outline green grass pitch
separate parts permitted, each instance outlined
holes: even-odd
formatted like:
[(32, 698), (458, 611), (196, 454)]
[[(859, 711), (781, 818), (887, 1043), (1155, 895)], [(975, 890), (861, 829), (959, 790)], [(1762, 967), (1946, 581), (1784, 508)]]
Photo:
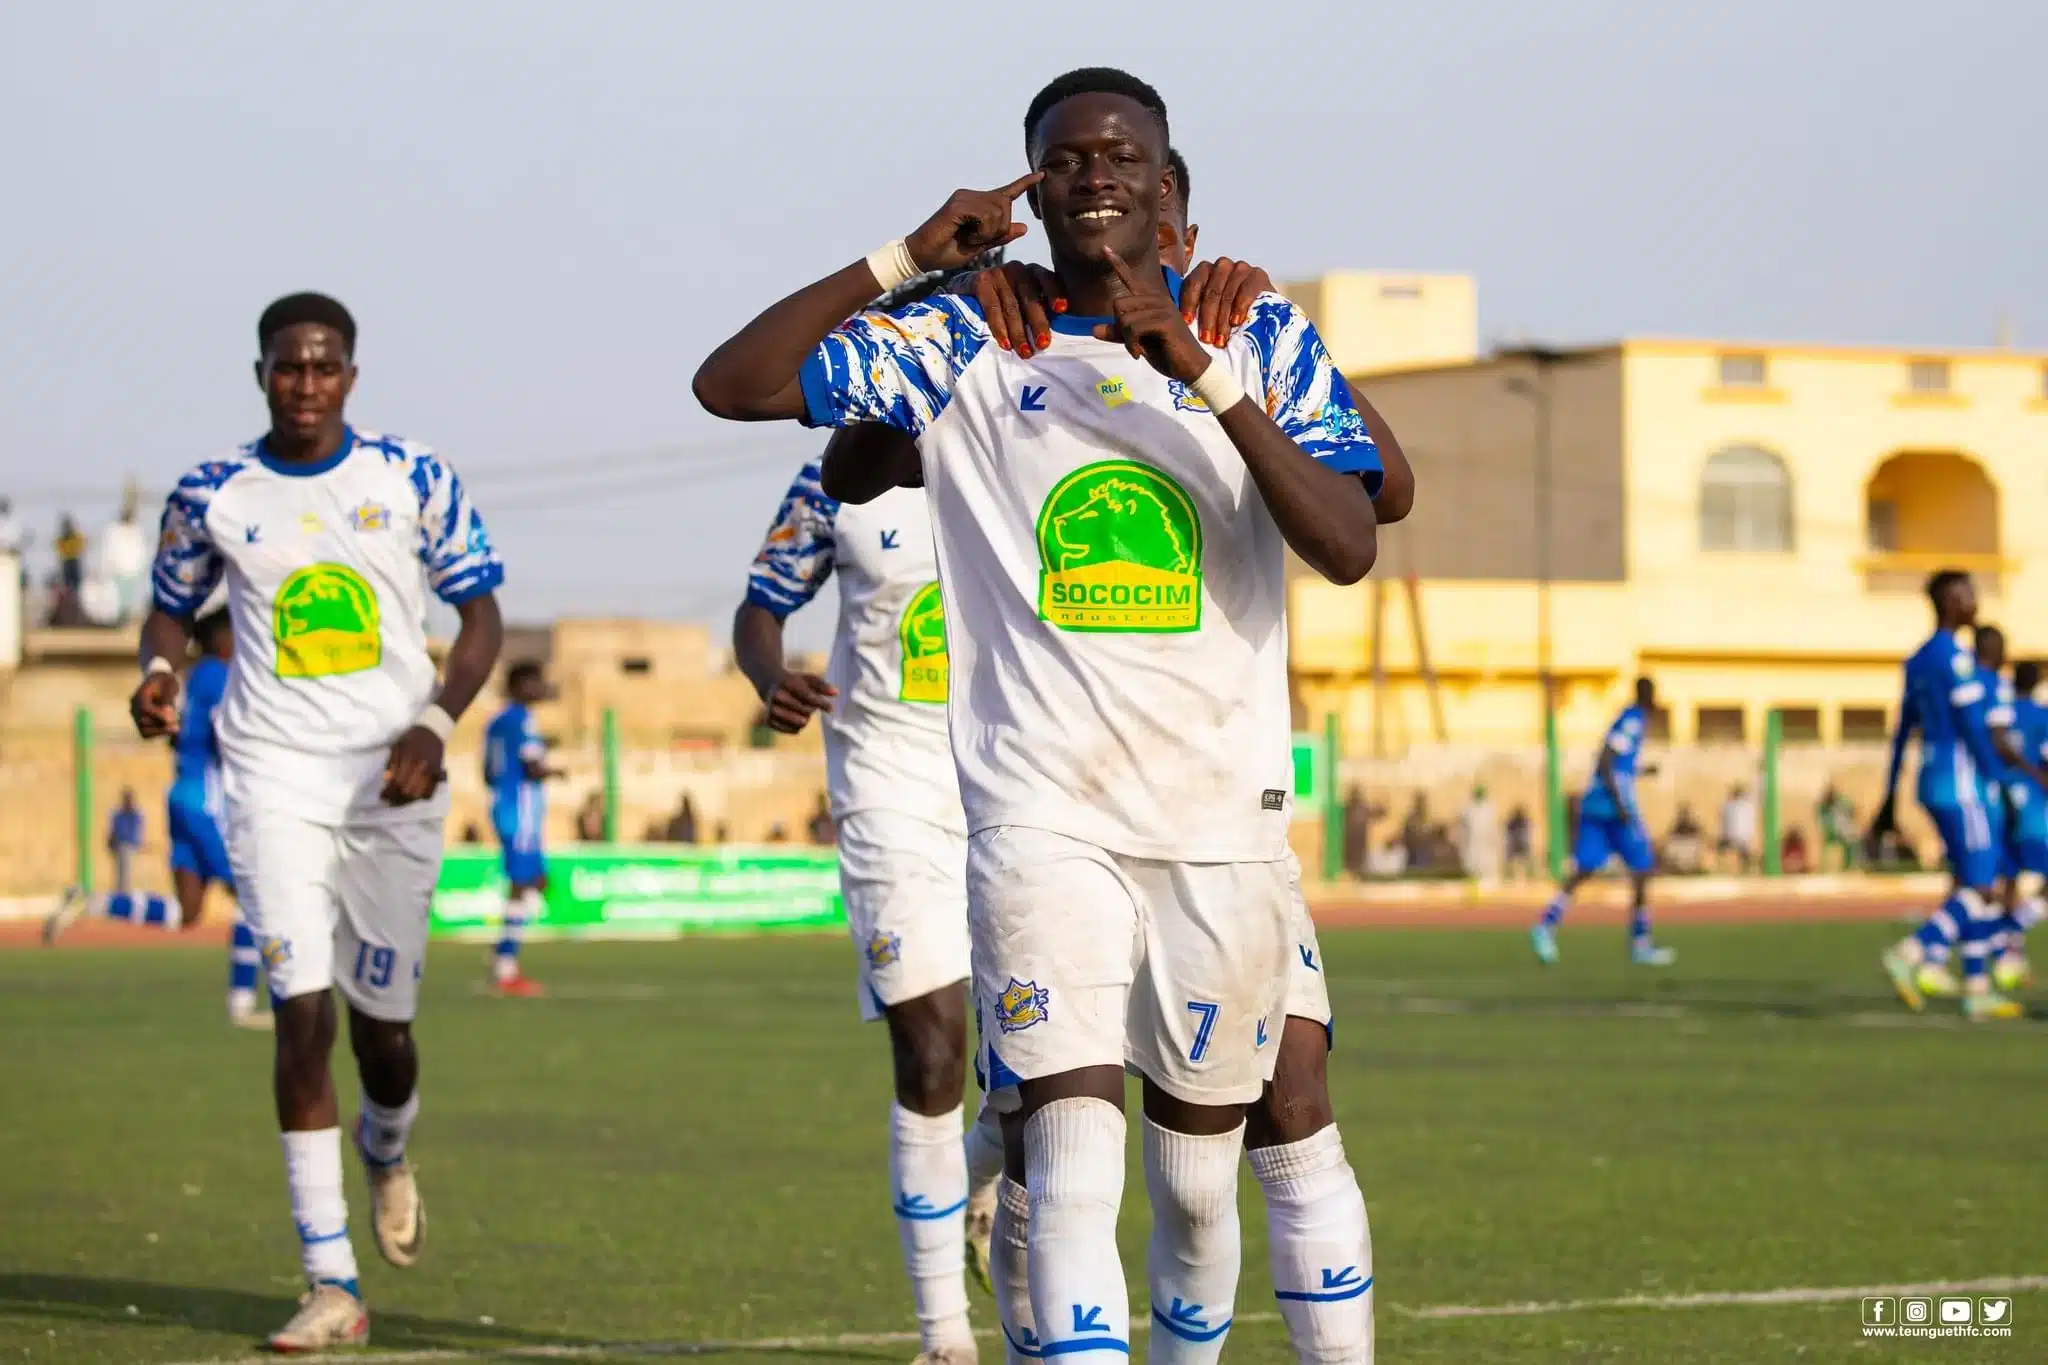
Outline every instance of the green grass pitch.
[[(1874, 962), (1890, 925), (1675, 928), (1678, 967), (1656, 975), (1625, 967), (1619, 930), (1567, 931), (1562, 968), (1539, 970), (1514, 932), (1329, 932), (1323, 942), (1339, 1019), (1332, 1088), (1375, 1231), (1380, 1360), (1390, 1362), (2048, 1360), (2048, 1292), (2017, 1296), (2010, 1341), (1865, 1342), (1856, 1301), (1676, 1307), (1658, 1300), (1691, 1295), (2048, 1275), (2048, 1025), (1964, 1028), (1948, 1008), (1913, 1021), (1896, 1005)], [(483, 997), (480, 949), (437, 947), (422, 1007), (423, 1110), (414, 1149), (432, 1219), (427, 1260), (404, 1275), (375, 1259), (358, 1169), (349, 1192), (373, 1323), (371, 1358), (398, 1361), (760, 1356), (764, 1340), (900, 1332), (912, 1326), (883, 1176), (887, 1083), (883, 1035), (856, 1022), (851, 950), (836, 938), (541, 946), (529, 959), (554, 996), (532, 1003)], [(300, 1286), (268, 1096), (268, 1038), (225, 1027), (217, 953), (106, 951), (0, 953), (0, 1363), (237, 1361), (286, 1316)], [(1242, 1183), (1247, 1257), (1228, 1360), (1289, 1361), (1267, 1284), (1262, 1204), (1247, 1172)], [(809, 1342), (773, 1352), (803, 1360), (908, 1362), (913, 1343)], [(1136, 1319), (1144, 1318), (1144, 1184), (1133, 1167), (1123, 1230)], [(1527, 1302), (1562, 1305), (1524, 1316), (1444, 1317), (1430, 1310)], [(353, 1070), (340, 1061), (345, 1114), (354, 1114)], [(1633, 1295), (1647, 1306), (1570, 1306)]]

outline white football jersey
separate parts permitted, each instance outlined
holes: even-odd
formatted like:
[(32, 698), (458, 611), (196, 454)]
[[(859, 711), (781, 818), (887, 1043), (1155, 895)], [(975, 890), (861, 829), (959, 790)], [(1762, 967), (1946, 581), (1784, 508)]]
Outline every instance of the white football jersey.
[(186, 473), (167, 500), (153, 576), (156, 605), (173, 616), (190, 618), (224, 578), (235, 646), (226, 693), (216, 714), (224, 793), (230, 803), (276, 805), (317, 823), (419, 818), (427, 806), (387, 807), (379, 797), (388, 750), (433, 696), (436, 680), (423, 626), (427, 588), (454, 605), (494, 590), (503, 580), (502, 566), (453, 469), (422, 444), (349, 429), (339, 452), (317, 465), (289, 465), (269, 458), (261, 439)]
[[(918, 436), (950, 626), (952, 744), (970, 831), (1007, 824), (1045, 828), (1132, 856), (1195, 862), (1281, 859), (1292, 802), (1283, 540), (1241, 456), (1194, 393), (1089, 331), (1104, 319), (1057, 317), (1051, 346), (1028, 360), (994, 346), (974, 301), (944, 294), (888, 314), (864, 313), (832, 333), (800, 374), (811, 425), (883, 421)], [(1305, 451), (1332, 467), (1376, 481), (1380, 457), (1307, 318), (1282, 297), (1267, 293), (1220, 356), (1247, 390)]]
[(823, 714), (830, 802), (836, 819), (873, 808), (909, 815), (963, 833), (964, 819), (947, 729), (948, 639), (929, 512), (919, 491), (895, 488), (864, 505), (843, 505), (823, 493), (818, 462), (812, 461), (794, 479), (751, 569), (747, 598), (782, 619), (809, 602), (835, 572), (839, 579), (839, 616), (826, 676), (839, 693), (835, 706)]

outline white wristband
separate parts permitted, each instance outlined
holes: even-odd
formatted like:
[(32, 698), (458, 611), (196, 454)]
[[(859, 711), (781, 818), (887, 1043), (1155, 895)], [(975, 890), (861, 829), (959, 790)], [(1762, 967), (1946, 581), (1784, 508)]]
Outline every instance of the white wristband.
[(1230, 371), (1222, 357), (1215, 357), (1199, 378), (1188, 386), (1204, 403), (1212, 414), (1219, 416), (1245, 398), (1245, 390)]
[(455, 719), (438, 704), (434, 703), (427, 706), (416, 718), (415, 725), (432, 733), (445, 744), (451, 736), (456, 724)]
[(143, 673), (145, 680), (160, 674), (175, 674), (175, 668), (170, 662), (161, 656), (152, 656), (144, 666)]
[(870, 253), (865, 259), (878, 283), (881, 293), (885, 294), (924, 273), (909, 253), (904, 239), (896, 239)]

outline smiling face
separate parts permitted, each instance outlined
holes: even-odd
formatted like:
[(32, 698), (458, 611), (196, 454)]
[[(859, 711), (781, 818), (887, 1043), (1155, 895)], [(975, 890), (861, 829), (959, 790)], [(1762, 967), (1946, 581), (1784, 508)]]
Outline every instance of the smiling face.
[(343, 421), (343, 409), (356, 374), (345, 340), (337, 330), (318, 323), (302, 323), (280, 329), (272, 336), (257, 366), (257, 377), (264, 388), (270, 412), (272, 433), (301, 447), (315, 445), (322, 436), (337, 433)]
[(1125, 95), (1091, 93), (1071, 96), (1048, 109), (1035, 128), (1029, 149), (1033, 166), (1046, 178), (1032, 191), (1032, 206), (1043, 222), (1054, 261), (1100, 272), (1107, 269), (1107, 252), (1112, 250), (1128, 264), (1147, 263), (1157, 258), (1161, 203), (1171, 184), (1165, 129), (1153, 111)]

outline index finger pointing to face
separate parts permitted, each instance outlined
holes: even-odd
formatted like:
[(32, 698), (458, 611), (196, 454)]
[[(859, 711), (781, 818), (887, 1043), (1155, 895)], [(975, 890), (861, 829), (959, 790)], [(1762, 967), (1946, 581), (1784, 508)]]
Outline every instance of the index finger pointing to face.
[(1030, 188), (1044, 179), (1044, 172), (1035, 170), (996, 191), (1008, 199), (1014, 200)]
[(1104, 251), (1105, 256), (1110, 262), (1117, 277), (1126, 292), (1137, 293), (1137, 283), (1116, 251), (1112, 248), (1105, 246)]

